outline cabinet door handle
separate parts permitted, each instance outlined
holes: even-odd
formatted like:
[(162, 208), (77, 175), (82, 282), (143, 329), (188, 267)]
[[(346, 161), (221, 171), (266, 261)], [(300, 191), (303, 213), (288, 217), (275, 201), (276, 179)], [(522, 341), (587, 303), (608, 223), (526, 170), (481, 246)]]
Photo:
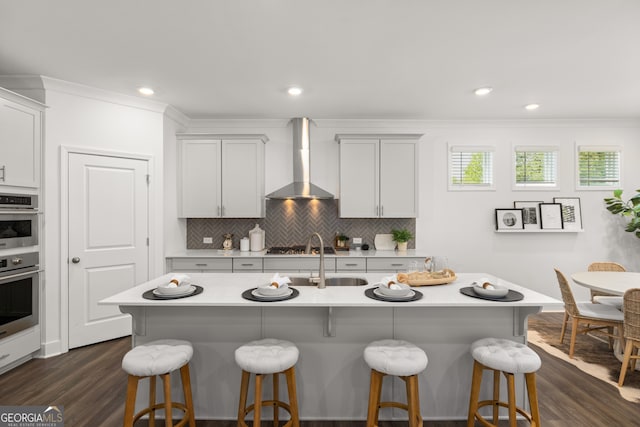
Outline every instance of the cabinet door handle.
[(201, 267), (205, 267), (209, 264), (203, 263), (196, 263), (195, 266)]
[(381, 205), (380, 212), (380, 216), (383, 217), (384, 215), (383, 205), (382, 207)]
[(8, 353), (6, 354), (2, 354), (4, 355), (0, 356), (0, 360), (4, 359), (10, 356), (10, 354)]
[(347, 266), (352, 266), (354, 267), (358, 265), (354, 263), (348, 263), (344, 265)]
[(376, 206), (375, 211), (375, 216), (379, 216), (379, 206)]
[(2, 176), (0, 178), (4, 183), (5, 180), (6, 171), (5, 168), (7, 166), (3, 165), (0, 167), (0, 171), (2, 171)]
[(405, 265), (401, 263), (397, 264), (392, 263), (391, 266), (394, 267), (402, 267)]
[(241, 264), (241, 266), (252, 266), (255, 264), (249, 263), (245, 263)]

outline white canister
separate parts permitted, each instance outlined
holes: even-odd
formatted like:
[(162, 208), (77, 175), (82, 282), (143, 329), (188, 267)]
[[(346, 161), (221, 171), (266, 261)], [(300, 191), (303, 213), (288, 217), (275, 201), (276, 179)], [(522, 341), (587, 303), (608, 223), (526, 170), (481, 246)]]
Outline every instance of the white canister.
[(260, 229), (259, 225), (257, 223), (254, 228), (249, 231), (250, 246), (250, 250), (254, 252), (263, 250), (265, 245), (265, 234), (264, 230)]
[(250, 241), (248, 237), (242, 237), (240, 241), (240, 250), (246, 252), (246, 251), (250, 251)]

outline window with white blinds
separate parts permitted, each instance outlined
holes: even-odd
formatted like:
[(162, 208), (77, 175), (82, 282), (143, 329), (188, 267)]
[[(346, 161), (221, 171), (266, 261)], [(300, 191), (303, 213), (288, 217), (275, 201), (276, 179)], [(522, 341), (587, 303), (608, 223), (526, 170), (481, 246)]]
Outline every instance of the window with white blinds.
[(613, 189), (621, 187), (621, 148), (617, 146), (578, 146), (577, 154), (578, 158), (577, 165), (577, 189)]
[(449, 190), (494, 190), (494, 174), (493, 159), (494, 147), (482, 146), (449, 146)]
[(553, 146), (515, 146), (514, 151), (514, 187), (517, 189), (548, 189), (557, 187), (558, 152), (560, 148)]

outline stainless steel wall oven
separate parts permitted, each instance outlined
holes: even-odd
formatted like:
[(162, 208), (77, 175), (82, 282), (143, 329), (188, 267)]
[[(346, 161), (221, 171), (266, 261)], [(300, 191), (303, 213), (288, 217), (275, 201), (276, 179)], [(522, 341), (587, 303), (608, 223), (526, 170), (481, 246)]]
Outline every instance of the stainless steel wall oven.
[(38, 200), (36, 195), (0, 194), (0, 249), (5, 249), (38, 245)]
[(39, 316), (39, 254), (35, 252), (20, 254), (0, 256), (0, 339), (38, 324)]

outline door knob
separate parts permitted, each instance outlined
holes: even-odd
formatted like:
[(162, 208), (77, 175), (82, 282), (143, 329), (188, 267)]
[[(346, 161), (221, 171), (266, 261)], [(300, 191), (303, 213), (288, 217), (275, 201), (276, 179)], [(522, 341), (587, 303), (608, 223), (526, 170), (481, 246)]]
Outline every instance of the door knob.
[(18, 257), (14, 258), (11, 261), (13, 265), (18, 265), (22, 263), (23, 261), (23, 259)]
[(73, 257), (72, 260), (72, 262), (77, 264), (78, 263), (80, 262), (80, 258), (78, 257)]

